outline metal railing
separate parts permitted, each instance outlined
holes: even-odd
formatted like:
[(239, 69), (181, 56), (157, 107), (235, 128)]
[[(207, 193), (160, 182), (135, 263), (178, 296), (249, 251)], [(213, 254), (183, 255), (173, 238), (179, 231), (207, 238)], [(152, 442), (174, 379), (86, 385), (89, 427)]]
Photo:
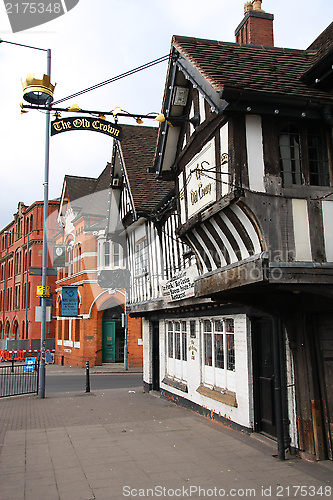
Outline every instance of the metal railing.
[(34, 365), (22, 364), (15, 364), (13, 360), (12, 363), (0, 366), (0, 398), (4, 397), (27, 394), (38, 393), (39, 359), (36, 359), (36, 363)]

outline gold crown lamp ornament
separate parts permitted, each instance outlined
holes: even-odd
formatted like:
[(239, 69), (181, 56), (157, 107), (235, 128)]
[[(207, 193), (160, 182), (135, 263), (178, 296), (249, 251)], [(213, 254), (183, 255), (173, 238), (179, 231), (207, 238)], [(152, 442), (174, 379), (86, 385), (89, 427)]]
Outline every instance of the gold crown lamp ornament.
[(35, 79), (33, 74), (28, 74), (25, 81), (22, 81), (23, 93), (23, 98), (31, 104), (39, 106), (43, 106), (51, 104), (53, 100), (53, 92), (56, 85), (52, 85), (50, 81), (50, 76), (44, 74), (42, 80)]

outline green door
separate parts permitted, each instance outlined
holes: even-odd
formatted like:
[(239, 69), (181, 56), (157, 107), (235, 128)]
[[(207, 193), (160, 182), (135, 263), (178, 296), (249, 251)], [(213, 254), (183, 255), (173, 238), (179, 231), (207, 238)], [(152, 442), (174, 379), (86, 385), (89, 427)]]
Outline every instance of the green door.
[(103, 321), (102, 335), (102, 362), (115, 362), (115, 322), (111, 321)]

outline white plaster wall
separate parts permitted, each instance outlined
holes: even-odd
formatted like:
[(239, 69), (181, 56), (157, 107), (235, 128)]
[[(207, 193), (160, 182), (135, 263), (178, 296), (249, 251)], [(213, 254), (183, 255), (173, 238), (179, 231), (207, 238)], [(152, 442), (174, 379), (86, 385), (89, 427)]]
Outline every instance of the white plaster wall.
[(146, 237), (146, 228), (144, 224), (141, 225), (136, 227), (135, 230), (135, 242), (137, 242), (143, 238)]
[(147, 320), (142, 318), (142, 328), (143, 350), (143, 381), (148, 384), (152, 384), (152, 334), (150, 326), (150, 322)]
[(333, 262), (333, 222), (332, 224), (333, 218), (333, 202), (324, 200), (322, 203), (322, 211), (324, 231), (325, 250), (326, 254), (326, 260), (329, 262)]
[(246, 137), (247, 153), (248, 167), (249, 185), (250, 189), (259, 192), (265, 192), (264, 178), (265, 172), (264, 166), (263, 147), (262, 127), (261, 118), (259, 115), (246, 115)]
[(296, 252), (295, 259), (297, 261), (312, 261), (312, 257), (310, 239), (310, 235), (308, 214), (307, 199), (293, 199), (292, 202), (293, 224), (294, 233), (295, 251)]
[(200, 119), (200, 123), (202, 123), (204, 122), (206, 118), (205, 105), (205, 99), (203, 95), (199, 92), (199, 109)]
[[(221, 165), (221, 181), (222, 179), (221, 188), (222, 196), (226, 195), (231, 189), (230, 184), (232, 180), (231, 176), (228, 175), (229, 171), (229, 163), (224, 163), (226, 164)], [(229, 147), (228, 144), (228, 122), (220, 129), (220, 152), (221, 156), (220, 160), (222, 160), (222, 154), (228, 154)]]

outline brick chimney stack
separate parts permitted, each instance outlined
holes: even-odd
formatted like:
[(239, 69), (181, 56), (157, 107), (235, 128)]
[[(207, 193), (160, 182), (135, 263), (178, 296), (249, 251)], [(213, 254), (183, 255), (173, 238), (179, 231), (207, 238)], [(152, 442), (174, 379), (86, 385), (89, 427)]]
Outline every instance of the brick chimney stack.
[(235, 31), (236, 42), (240, 43), (257, 45), (274, 46), (273, 25), (274, 15), (267, 13), (261, 9), (262, 0), (252, 0), (245, 3), (244, 8), (244, 18)]

